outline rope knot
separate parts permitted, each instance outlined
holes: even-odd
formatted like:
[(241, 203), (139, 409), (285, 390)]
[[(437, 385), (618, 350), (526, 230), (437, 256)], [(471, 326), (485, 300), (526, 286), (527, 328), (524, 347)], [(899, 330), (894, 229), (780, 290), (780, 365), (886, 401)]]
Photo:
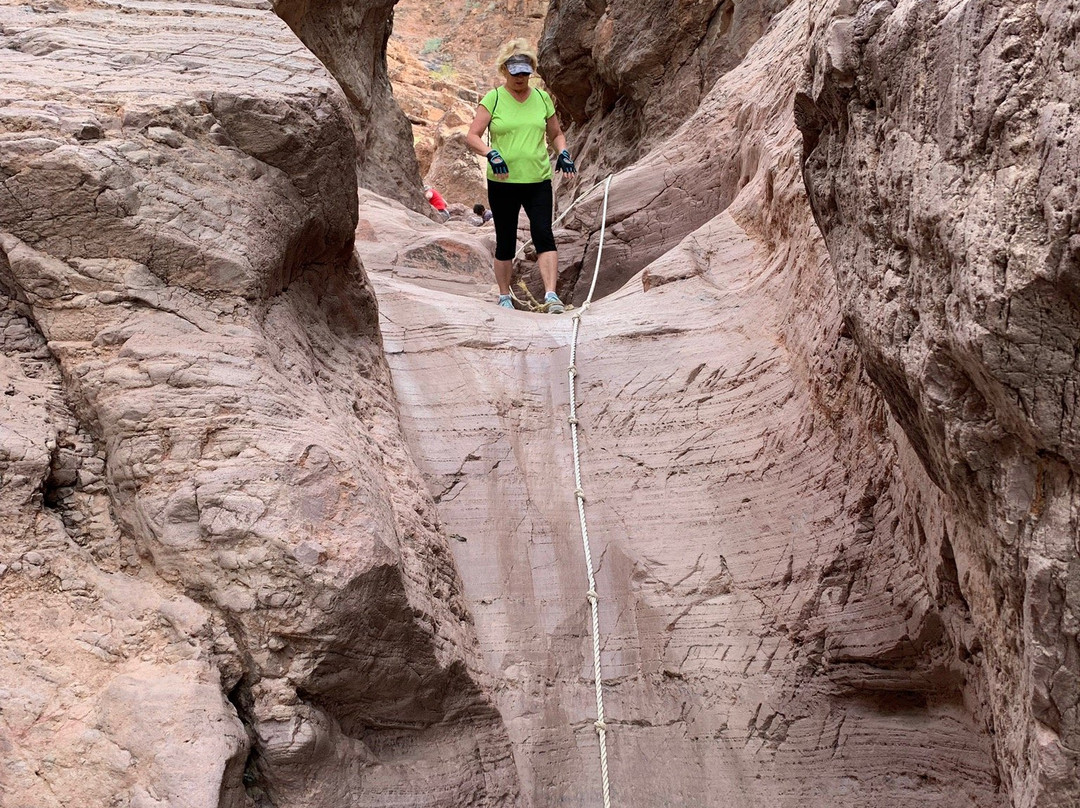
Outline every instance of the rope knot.
[(590, 590), (586, 592), (586, 597), (589, 601), (594, 603), (598, 601), (599, 597), (598, 593), (594, 590)]
[(577, 488), (574, 493), (577, 498), (583, 502), (587, 501), (586, 500), (585, 494), (582, 488)]
[(571, 415), (567, 419), (568, 423), (572, 425), (578, 425), (579, 421), (576, 417)]
[(571, 377), (576, 377), (578, 374), (578, 370), (575, 364), (568, 366), (568, 372)]
[(605, 722), (601, 720), (594, 721), (594, 727), (598, 734), (607, 731), (607, 727)]

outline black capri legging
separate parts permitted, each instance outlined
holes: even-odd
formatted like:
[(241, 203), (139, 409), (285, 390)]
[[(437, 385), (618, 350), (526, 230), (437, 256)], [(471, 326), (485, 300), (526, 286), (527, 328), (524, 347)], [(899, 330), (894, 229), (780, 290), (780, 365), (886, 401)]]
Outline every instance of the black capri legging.
[(523, 206), (530, 222), (531, 237), (537, 254), (557, 250), (552, 229), (553, 192), (551, 180), (534, 183), (510, 183), (488, 180), (489, 206), (492, 212), (496, 235), (495, 259), (500, 260), (510, 260), (514, 258), (517, 245), (517, 231), (519, 211)]

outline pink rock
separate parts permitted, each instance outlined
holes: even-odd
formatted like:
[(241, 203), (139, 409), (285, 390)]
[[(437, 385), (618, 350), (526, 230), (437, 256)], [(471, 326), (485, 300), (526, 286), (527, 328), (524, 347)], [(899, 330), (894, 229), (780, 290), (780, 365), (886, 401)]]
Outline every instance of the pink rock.
[(1075, 296), (1078, 274), (1076, 223), (1080, 81), (1071, 68), (1077, 16), (1063, 4), (832, 3), (815, 8), (808, 80), (797, 104), (805, 142), (804, 171), (816, 217), (828, 242), (851, 335), (922, 466), (907, 470), (910, 499), (932, 502), (938, 511), (916, 539), (926, 578), (945, 576), (938, 599), (943, 608), (972, 622), (970, 649), (985, 678), (977, 688), (988, 707), (1005, 790), (1015, 806), (1059, 806), (1080, 802), (1075, 627), (1080, 611), (1073, 589), (1080, 563), (1076, 541), (1077, 385), (1076, 348), (1080, 335)]

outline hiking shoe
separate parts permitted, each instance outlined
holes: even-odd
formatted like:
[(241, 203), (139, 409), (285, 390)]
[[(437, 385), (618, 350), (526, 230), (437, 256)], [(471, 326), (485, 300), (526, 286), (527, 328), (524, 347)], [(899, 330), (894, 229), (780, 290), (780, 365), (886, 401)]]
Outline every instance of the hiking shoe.
[(498, 306), (505, 308), (512, 309), (514, 308), (511, 296), (509, 295), (500, 295), (498, 301)]
[(554, 314), (561, 314), (565, 312), (565, 306), (555, 292), (548, 292), (545, 296), (544, 302), (547, 306), (547, 312)]

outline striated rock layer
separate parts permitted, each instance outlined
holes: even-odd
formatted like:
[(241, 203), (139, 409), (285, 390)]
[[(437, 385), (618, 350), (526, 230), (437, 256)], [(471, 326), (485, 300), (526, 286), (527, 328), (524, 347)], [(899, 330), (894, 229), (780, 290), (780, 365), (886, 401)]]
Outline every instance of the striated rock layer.
[(167, 806), (513, 805), (518, 791), (506, 729), (492, 705), (459, 581), (433, 508), (401, 439), (371, 291), (351, 246), (357, 219), (354, 144), (346, 101), (326, 71), (269, 11), (228, 4), (125, 3), (76, 9), (0, 6), (0, 310), (3, 326), (0, 533), (0, 700), (0, 785), (5, 806)]
[[(340, 82), (261, 3), (107, 0), (87, 5), (0, 5), (0, 402), (0, 701), (0, 785), (4, 806), (436, 806), (599, 805), (590, 638), (566, 416), (569, 319), (502, 310), (490, 301), (490, 231), (434, 224), (413, 210), (405, 173), (387, 177), (404, 132), (381, 87), (388, 4), (279, 3), (276, 7)], [(1074, 806), (1076, 610), (1071, 438), (1075, 235), (1074, 121), (1059, 102), (1076, 96), (1068, 3), (948, 6), (928, 2), (649, 4), (553, 8), (544, 64), (566, 67), (563, 103), (590, 116), (583, 166), (626, 165), (614, 180), (599, 301), (586, 314), (578, 359), (586, 493), (599, 587), (612, 780), (618, 806)], [(591, 197), (559, 234), (579, 301), (597, 249), (599, 198)], [(357, 143), (396, 202), (356, 188)], [(811, 32), (810, 84), (795, 104)], [(596, 98), (572, 91), (580, 65)], [(1001, 103), (983, 109), (983, 76)]]
[(1075, 4), (1066, 2), (866, 2), (814, 2), (810, 77), (798, 108), (806, 143), (804, 172), (815, 214), (833, 255), (845, 320), (872, 376), (934, 485), (941, 514), (925, 537), (927, 560), (945, 558), (956, 572), (950, 608), (972, 613), (977, 646), (969, 649), (986, 670), (997, 754), (1014, 805), (1069, 806), (1080, 804), (1080, 548), (1077, 544), (1078, 394), (1080, 332), (1080, 150), (1080, 82), (1076, 46), (1080, 23)]
[[(941, 498), (865, 373), (842, 317), (827, 257), (801, 187), (799, 135), (791, 111), (803, 60), (804, 6), (794, 5), (705, 99), (700, 110), (657, 151), (680, 156), (681, 165), (655, 158), (616, 175), (613, 185), (614, 248), (600, 270), (613, 287), (630, 271), (638, 275), (585, 313), (578, 359), (585, 490), (598, 577), (612, 782), (618, 805), (1004, 806), (988, 727), (983, 672), (969, 615), (957, 605), (958, 572), (951, 558), (926, 546), (941, 535)], [(585, 580), (576, 512), (566, 411), (569, 319), (520, 313), (462, 299), (469, 273), (431, 267), (417, 279), (415, 250), (372, 272), (405, 432), (449, 532), (502, 716), (511, 734), (524, 795), (535, 806), (600, 804)], [(377, 230), (394, 231), (384, 212), (361, 221), (361, 255), (388, 260)], [(732, 182), (731, 196), (704, 210), (685, 199), (691, 192)], [(578, 224), (595, 228), (596, 200), (585, 205)], [(641, 233), (638, 252), (620, 248), (629, 233)]]

